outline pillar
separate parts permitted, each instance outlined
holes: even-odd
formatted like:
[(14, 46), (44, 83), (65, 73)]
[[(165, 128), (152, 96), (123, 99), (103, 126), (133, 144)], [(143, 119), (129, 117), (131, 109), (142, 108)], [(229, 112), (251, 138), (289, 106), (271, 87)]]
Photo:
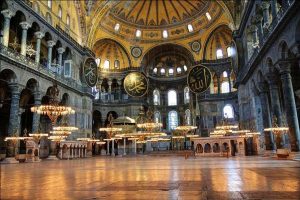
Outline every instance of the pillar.
[(31, 25), (27, 22), (23, 21), (25, 22), (21, 22), (20, 25), (22, 27), (22, 31), (21, 46), (21, 55), (26, 56), (27, 40), (27, 32), (29, 27), (31, 27)]
[(123, 152), (124, 150), (123, 155), (126, 155), (126, 138), (124, 136), (124, 147)]
[(7, 9), (0, 12), (2, 13), (4, 17), (4, 21), (3, 36), (3, 45), (7, 47), (8, 47), (9, 37), (10, 21), (11, 17), (12, 17), (16, 14), (14, 13), (10, 10)]
[(263, 40), (263, 28), (262, 23), (263, 17), (259, 15), (257, 15), (255, 20), (257, 28), (258, 33), (257, 31), (258, 37), (259, 45), (262, 46)]
[(114, 146), (115, 146), (114, 144), (114, 140), (112, 140), (112, 154), (110, 155), (115, 156)]
[(9, 136), (13, 135), (16, 131), (17, 130), (19, 130), (20, 124), (21, 123), (18, 123), (19, 105), (20, 95), (19, 88), (17, 84), (15, 83), (11, 83), (10, 82), (9, 87), (11, 90), (11, 100), (10, 117), (9, 121), (8, 134)]
[(51, 40), (49, 40), (48, 42), (47, 40), (48, 54), (48, 58), (47, 67), (50, 68), (51, 67), (52, 59), (52, 49), (55, 44), (55, 42)]
[[(259, 95), (261, 103), (262, 112), (263, 118), (263, 124), (264, 128), (268, 128), (272, 127), (272, 122), (270, 108), (268, 97), (267, 89), (264, 83), (259, 83)], [(274, 141), (274, 137), (272, 133), (270, 132), (269, 134), (270, 138), (268, 140), (264, 140), (266, 141), (266, 144), (265, 144), (268, 150), (269, 149), (276, 150), (276, 144)]]
[(118, 80), (117, 82), (119, 87), (119, 101), (123, 100), (122, 99), (122, 89), (121, 91), (122, 80)]
[(134, 154), (137, 154), (137, 140), (135, 138), (134, 143)]
[(252, 38), (252, 44), (255, 49), (257, 46), (257, 27), (255, 25), (251, 25), (250, 27), (250, 31)]
[(291, 148), (294, 151), (300, 151), (300, 138), (299, 125), (295, 100), (292, 82), (291, 73), (291, 66), (290, 62), (286, 61), (283, 61), (279, 62), (278, 67), (280, 72), (280, 76), (282, 83), (282, 88), (283, 90), (286, 113), (287, 120), (289, 128)]
[(277, 20), (277, 15), (278, 11), (277, 0), (271, 0), (271, 5), (272, 17), (272, 21)]
[(263, 0), (261, 7), (262, 5), (263, 16), (264, 22), (263, 26), (266, 31), (270, 23), (269, 20), (269, 6), (270, 6), (268, 2), (264, 1)]
[(227, 76), (229, 85), (229, 92), (233, 91), (232, 90), (231, 78), (230, 77), (231, 73), (229, 72), (227, 72)]
[(62, 70), (62, 63), (63, 65), (62, 60), (62, 56), (65, 51), (65, 49), (61, 47), (57, 49), (58, 55), (58, 64)]
[(40, 32), (35, 32), (34, 34), (36, 38), (36, 52), (35, 59), (35, 63), (39, 64), (40, 60), (40, 52), (41, 44), (41, 40), (44, 36), (44, 33), (43, 33), (39, 31)]
[(220, 75), (217, 75), (217, 79), (218, 89), (218, 94), (222, 93), (221, 92), (221, 86), (220, 79)]
[(108, 84), (109, 88), (108, 89), (109, 101), (113, 100), (112, 99), (111, 97), (112, 93), (111, 95), (112, 89), (112, 80), (108, 80)]
[(106, 154), (109, 155), (109, 142), (111, 141), (107, 140), (107, 150)]
[[(40, 122), (40, 115), (35, 112), (33, 114), (32, 130), (33, 133), (38, 131)], [(41, 105), (41, 95), (39, 91), (35, 91), (33, 94), (34, 98), (34, 106), (38, 106)]]

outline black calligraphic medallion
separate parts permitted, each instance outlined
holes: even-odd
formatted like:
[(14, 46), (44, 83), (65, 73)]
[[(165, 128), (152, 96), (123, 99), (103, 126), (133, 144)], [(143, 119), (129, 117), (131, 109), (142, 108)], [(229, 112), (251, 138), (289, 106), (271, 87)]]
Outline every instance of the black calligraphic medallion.
[(125, 77), (124, 82), (124, 88), (128, 95), (132, 96), (133, 97), (140, 97), (144, 96), (147, 92), (148, 88), (148, 80), (145, 75), (139, 72), (131, 72)]
[(212, 80), (210, 70), (206, 67), (202, 65), (198, 65), (198, 66), (193, 67), (188, 74), (187, 83), (191, 91), (195, 93), (202, 93), (206, 91), (210, 86), (211, 80)]
[(98, 77), (97, 70), (97, 65), (94, 58), (89, 57), (89, 58), (86, 59), (83, 65), (83, 74), (86, 82), (89, 87), (94, 87), (96, 85)]

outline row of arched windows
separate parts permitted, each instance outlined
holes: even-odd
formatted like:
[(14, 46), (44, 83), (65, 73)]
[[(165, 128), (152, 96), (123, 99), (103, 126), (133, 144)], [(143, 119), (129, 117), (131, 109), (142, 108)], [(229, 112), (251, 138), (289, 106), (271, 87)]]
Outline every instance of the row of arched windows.
[[(178, 112), (174, 110), (173, 110), (168, 113), (168, 130), (174, 130), (179, 124), (178, 116)], [(185, 120), (184, 124), (187, 125), (191, 125), (192, 121), (191, 123), (191, 112), (188, 108), (185, 112)], [(156, 123), (160, 123), (161, 121), (161, 115), (159, 111), (156, 111), (154, 114), (154, 119)]]
[[(234, 48), (230, 46), (229, 47), (228, 46), (226, 50), (227, 52), (227, 57), (232, 57), (234, 53)], [(219, 59), (223, 58), (224, 57), (222, 49), (217, 49), (216, 52), (216, 58)]]
[[(176, 106), (177, 104), (177, 94), (176, 90), (169, 90), (168, 93), (168, 106)], [(153, 104), (156, 105), (160, 105), (160, 91), (157, 89), (156, 88), (153, 92)], [(190, 88), (186, 87), (184, 89), (184, 103), (187, 104), (190, 102), (190, 98), (189, 89)]]
[[(107, 70), (108, 69), (110, 69), (110, 62), (109, 60), (105, 60), (102, 67), (103, 68)], [(119, 60), (115, 60), (114, 63), (114, 69), (120, 69), (120, 62)], [(95, 60), (95, 61), (98, 67), (99, 66), (101, 65), (101, 60), (102, 59), (98, 58), (96, 59)]]

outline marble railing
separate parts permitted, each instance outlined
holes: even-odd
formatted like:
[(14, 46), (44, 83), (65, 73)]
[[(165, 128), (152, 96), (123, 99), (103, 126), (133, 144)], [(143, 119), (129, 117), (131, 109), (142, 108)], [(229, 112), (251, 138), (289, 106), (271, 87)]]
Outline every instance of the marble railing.
[(16, 63), (16, 66), (20, 66), (26, 70), (30, 71), (31, 70), (35, 73), (39, 75), (44, 76), (51, 79), (53, 81), (55, 80), (63, 85), (67, 87), (72, 88), (80, 92), (88, 92), (80, 85), (75, 80), (59, 76), (52, 68), (52, 70), (46, 67), (45, 66), (35, 62), (34, 60), (26, 56), (21, 55), (21, 54), (13, 49), (0, 44), (0, 56), (2, 56), (5, 58), (9, 59), (11, 62)]
[(282, 20), (287, 12), (292, 8), (295, 2), (295, 0), (290, 0), (289, 4), (286, 4), (286, 6), (282, 7), (279, 10), (276, 16), (272, 21), (268, 27), (264, 30), (262, 39), (261, 39), (258, 47), (255, 47), (253, 53), (248, 61), (244, 67), (240, 69), (239, 74), (238, 72), (237, 82), (241, 82), (245, 77), (250, 69), (254, 63), (259, 57), (266, 44), (270, 39), (275, 32), (275, 28), (282, 22)]
[(214, 94), (201, 94), (198, 96), (198, 100), (202, 101), (205, 100), (211, 100), (211, 101), (215, 100), (219, 100), (230, 99), (237, 98), (237, 91), (233, 91), (235, 92), (226, 93)]

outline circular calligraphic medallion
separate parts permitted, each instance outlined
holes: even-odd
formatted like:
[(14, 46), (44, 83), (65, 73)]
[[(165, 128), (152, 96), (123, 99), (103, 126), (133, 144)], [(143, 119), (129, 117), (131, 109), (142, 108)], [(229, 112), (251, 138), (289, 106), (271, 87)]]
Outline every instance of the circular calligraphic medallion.
[(202, 93), (206, 91), (210, 86), (211, 80), (212, 80), (210, 70), (206, 67), (202, 65), (197, 65), (191, 69), (188, 75), (187, 82), (188, 86), (192, 92), (197, 93)]
[(196, 41), (194, 41), (193, 43), (192, 41), (191, 47), (194, 52), (199, 52), (201, 48), (201, 46), (200, 42)]
[(127, 94), (133, 97), (141, 97), (145, 95), (147, 93), (148, 89), (148, 80), (145, 75), (139, 72), (131, 72), (125, 77), (124, 82), (124, 88)]
[(83, 65), (83, 75), (88, 86), (90, 87), (94, 87), (96, 85), (98, 77), (97, 70), (97, 65), (94, 58), (89, 57), (89, 58), (86, 59)]
[(137, 58), (141, 56), (142, 52), (141, 48), (137, 47), (133, 47), (131, 50), (131, 53), (134, 58)]

